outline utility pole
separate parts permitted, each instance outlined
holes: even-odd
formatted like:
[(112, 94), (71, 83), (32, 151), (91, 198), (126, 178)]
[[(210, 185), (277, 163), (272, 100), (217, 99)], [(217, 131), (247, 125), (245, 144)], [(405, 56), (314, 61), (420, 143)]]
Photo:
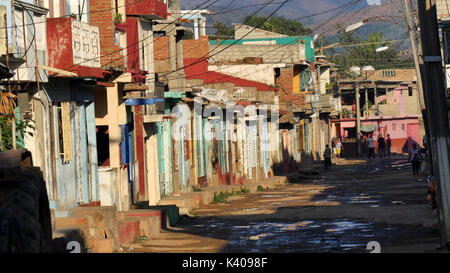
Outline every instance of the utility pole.
[(360, 135), (361, 127), (361, 123), (360, 118), (361, 120), (360, 105), (360, 92), (359, 85), (360, 84), (356, 83), (355, 90), (356, 91), (355, 93), (356, 113), (356, 119), (357, 117), (356, 126), (356, 136), (357, 152), (358, 158), (361, 154)]
[(433, 164), (433, 171), (436, 183), (438, 204), (438, 215), (441, 240), (441, 246), (449, 246), (450, 238), (450, 188), (449, 157), (449, 136), (448, 111), (446, 106), (445, 93), (444, 77), (441, 59), (441, 52), (438, 31), (436, 9), (436, 0), (422, 0), (418, 2), (419, 17), (423, 56), (423, 68), (422, 73), (425, 85), (424, 89), (425, 91), (424, 96), (429, 120), (430, 136)]
[(422, 111), (425, 110), (425, 106), (423, 89), (422, 78), (420, 73), (420, 69), (418, 53), (416, 45), (416, 40), (415, 35), (413, 31), (413, 26), (411, 18), (411, 14), (409, 6), (408, 0), (403, 0), (403, 4), (405, 9), (406, 15), (406, 19), (412, 48), (417, 80), (416, 81), (418, 87), (419, 95), (419, 100), (420, 106)]

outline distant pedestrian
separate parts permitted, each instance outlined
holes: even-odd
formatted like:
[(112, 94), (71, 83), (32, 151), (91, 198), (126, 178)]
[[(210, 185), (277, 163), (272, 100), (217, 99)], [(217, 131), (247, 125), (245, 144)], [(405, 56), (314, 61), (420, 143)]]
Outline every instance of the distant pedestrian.
[(412, 148), (409, 153), (409, 162), (411, 162), (413, 171), (413, 174), (416, 176), (420, 175), (419, 174), (420, 161), (422, 158), (420, 150), (416, 143), (412, 143)]
[(369, 151), (368, 158), (372, 158), (371, 157), (375, 158), (375, 154), (374, 149), (375, 149), (374, 140), (371, 134), (370, 133), (367, 140), (368, 142), (368, 147)]
[(386, 145), (385, 139), (381, 136), (377, 139), (378, 145), (378, 152), (381, 158), (385, 157)]
[(424, 148), (421, 150), (424, 152), (426, 157), (428, 157), (428, 139), (426, 134), (424, 134), (423, 139), (423, 144)]
[(331, 159), (332, 153), (331, 155), (331, 150), (328, 144), (327, 144), (323, 155), (324, 157), (325, 169), (328, 170), (330, 168), (331, 164)]
[(336, 137), (333, 137), (331, 141), (332, 147), (331, 146), (332, 152), (332, 158), (336, 158), (337, 156), (336, 147), (335, 147), (337, 139)]
[(340, 139), (338, 139), (336, 145), (335, 145), (337, 157), (340, 158), (341, 156), (342, 148), (342, 144)]
[(386, 145), (387, 149), (387, 156), (389, 156), (390, 158), (391, 154), (391, 141), (390, 134), (388, 134), (387, 137)]

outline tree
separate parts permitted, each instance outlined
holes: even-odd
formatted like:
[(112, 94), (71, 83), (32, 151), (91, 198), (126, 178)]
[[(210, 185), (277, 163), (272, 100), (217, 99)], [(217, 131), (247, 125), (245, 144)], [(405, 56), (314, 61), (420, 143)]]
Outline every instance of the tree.
[[(12, 132), (12, 123), (15, 112), (16, 104), (16, 96), (9, 92), (0, 92), (0, 127), (1, 137), (0, 150), (8, 150), (13, 149)], [(35, 130), (33, 125), (34, 121), (28, 118), (27, 118), (23, 120), (15, 120), (16, 126), (16, 136), (17, 148), (24, 148), (21, 144), (24, 136), (28, 128)], [(27, 133), (31, 136), (33, 136), (33, 133), (29, 132)]]
[[(13, 149), (12, 132), (12, 119), (8, 117), (4, 116), (0, 116), (0, 124), (2, 137), (2, 141), (1, 150), (9, 150)], [(24, 148), (22, 144), (23, 144), (23, 139), (26, 133), (30, 136), (34, 135), (32, 132), (28, 131), (28, 128), (32, 129), (33, 132), (35, 128), (34, 125), (34, 120), (27, 118), (22, 120), (15, 120), (16, 124), (16, 148), (19, 149)]]
[(297, 21), (288, 19), (281, 17), (272, 17), (264, 23), (265, 17), (253, 16), (247, 16), (244, 21), (244, 24), (254, 27), (257, 27), (261, 29), (289, 36), (294, 36), (311, 35), (312, 31), (308, 28), (304, 28), (302, 23)]
[[(375, 69), (409, 68), (413, 66), (412, 56), (401, 56), (399, 51), (392, 47), (393, 43), (389, 40), (383, 42), (382, 33), (380, 32), (372, 32), (366, 40), (361, 40), (361, 38), (354, 35), (354, 32), (345, 32), (341, 26), (337, 26), (340, 28), (338, 32), (338, 37), (340, 45), (340, 53), (335, 55), (331, 61), (336, 64), (339, 72), (342, 77), (350, 77), (349, 68), (353, 66), (363, 67), (366, 66), (371, 66)], [(385, 46), (389, 47), (388, 49), (380, 52), (376, 52), (376, 49)]]
[[(286, 19), (282, 17), (272, 17), (268, 20), (264, 22), (267, 17), (251, 16), (247, 16), (244, 21), (243, 24), (250, 26), (277, 33), (289, 36), (304, 36), (313, 34), (311, 30), (303, 27), (302, 23), (292, 20)], [(213, 27), (217, 30), (215, 34), (210, 36), (210, 40), (225, 39), (233, 39), (234, 35), (234, 27), (229, 27), (225, 24), (220, 22), (216, 22)]]
[(219, 39), (222, 40), (229, 39), (233, 39), (234, 37), (234, 29), (233, 27), (229, 27), (225, 24), (220, 22), (216, 22), (213, 26), (216, 30), (216, 31), (215, 35), (208, 36), (210, 40), (215, 40)]

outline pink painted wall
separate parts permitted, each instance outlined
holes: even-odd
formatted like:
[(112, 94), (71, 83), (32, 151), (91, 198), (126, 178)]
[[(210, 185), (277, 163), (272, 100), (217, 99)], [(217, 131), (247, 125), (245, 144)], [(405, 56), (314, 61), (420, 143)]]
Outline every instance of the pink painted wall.
[[(392, 151), (400, 153), (405, 152), (410, 149), (413, 142), (417, 142), (418, 144), (422, 144), (421, 142), (420, 127), (418, 122), (418, 118), (414, 117), (407, 118), (395, 118), (389, 119), (367, 120), (361, 120), (361, 125), (377, 125), (378, 123), (379, 130), (373, 133), (374, 138), (377, 139), (381, 135), (387, 139), (387, 134), (390, 134), (392, 141)], [(345, 132), (345, 128), (353, 128), (356, 126), (355, 121), (336, 121), (336, 123), (340, 123), (340, 130), (341, 136), (346, 137)]]

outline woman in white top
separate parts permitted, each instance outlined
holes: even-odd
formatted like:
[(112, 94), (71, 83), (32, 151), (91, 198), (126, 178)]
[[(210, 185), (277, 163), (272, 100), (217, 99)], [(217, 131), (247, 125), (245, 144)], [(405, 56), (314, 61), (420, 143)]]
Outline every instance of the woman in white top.
[(369, 134), (368, 141), (369, 154), (368, 156), (370, 159), (372, 155), (373, 158), (375, 158), (375, 154), (374, 150), (375, 146), (374, 144), (374, 140), (371, 134)]

